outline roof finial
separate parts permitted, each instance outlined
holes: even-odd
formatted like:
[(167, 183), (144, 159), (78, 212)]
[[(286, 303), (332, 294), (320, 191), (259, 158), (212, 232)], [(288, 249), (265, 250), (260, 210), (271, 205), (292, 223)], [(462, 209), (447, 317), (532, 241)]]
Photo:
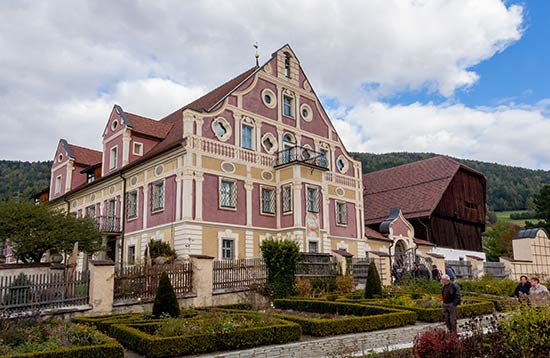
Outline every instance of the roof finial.
[(260, 56), (258, 52), (258, 42), (256, 41), (253, 46), (256, 50), (255, 56), (256, 62), (256, 67), (260, 66), (259, 65), (259, 58)]

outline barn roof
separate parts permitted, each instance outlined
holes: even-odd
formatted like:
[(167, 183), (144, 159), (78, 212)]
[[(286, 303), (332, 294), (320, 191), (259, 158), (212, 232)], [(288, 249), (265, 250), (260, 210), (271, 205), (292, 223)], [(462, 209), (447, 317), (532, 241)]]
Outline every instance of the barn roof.
[(374, 172), (363, 175), (365, 218), (365, 225), (381, 223), (387, 218), (387, 214), (393, 208), (400, 208), (404, 216), (408, 219), (426, 217), (430, 216), (434, 211), (458, 170), (463, 169), (483, 177), (482, 174), (452, 159), (442, 156), (437, 156), (432, 158)]

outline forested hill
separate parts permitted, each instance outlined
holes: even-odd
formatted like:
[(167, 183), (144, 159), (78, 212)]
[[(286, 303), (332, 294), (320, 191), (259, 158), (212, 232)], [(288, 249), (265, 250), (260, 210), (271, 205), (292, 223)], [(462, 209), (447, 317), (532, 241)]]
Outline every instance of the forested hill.
[(14, 161), (0, 160), (0, 200), (11, 197), (19, 197), (30, 198), (35, 194), (48, 187), (50, 178), (50, 172), (51, 162), (46, 161), (42, 162), (30, 162)]
[[(533, 209), (532, 195), (538, 192), (543, 184), (550, 184), (550, 171), (528, 169), (472, 160), (454, 159), (484, 174), (487, 178), (487, 202), (490, 209), (498, 211), (505, 210), (514, 210)], [(354, 157), (362, 162), (363, 173), (370, 172), (429, 158), (438, 155), (431, 153), (416, 153), (401, 152), (397, 153), (378, 154), (362, 153), (351, 153)]]

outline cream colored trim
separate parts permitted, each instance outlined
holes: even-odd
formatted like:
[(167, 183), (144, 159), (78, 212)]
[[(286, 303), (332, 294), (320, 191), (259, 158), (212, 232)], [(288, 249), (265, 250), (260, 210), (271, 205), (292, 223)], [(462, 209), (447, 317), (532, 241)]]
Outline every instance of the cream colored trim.
[[(349, 214), (347, 208), (347, 202), (345, 201), (339, 200), (335, 200), (334, 210), (335, 220), (335, 225), (341, 227), (346, 227), (348, 226), (349, 218)], [(338, 223), (338, 205), (340, 204), (344, 204), (346, 207), (346, 223), (344, 224), (342, 223)]]
[[(260, 96), (261, 96), (262, 103), (268, 108), (272, 109), (276, 107), (277, 105), (277, 97), (275, 93), (270, 89), (268, 88), (264, 88), (261, 92)], [(268, 104), (265, 100), (265, 96), (267, 95), (271, 97), (271, 102), (269, 103)]]
[[(212, 121), (211, 126), (211, 128), (213, 132), (218, 139), (223, 142), (225, 142), (231, 138), (233, 130), (231, 126), (227, 120), (223, 117), (217, 117)], [(220, 136), (217, 131), (215, 127), (217, 123), (223, 124), (221, 125), (225, 126), (226, 132), (224, 135)]]
[[(238, 206), (238, 180), (234, 178), (225, 177), (219, 176), (218, 179), (218, 209), (223, 210), (236, 211)], [(235, 207), (223, 207), (221, 204), (221, 185), (222, 181), (229, 182), (233, 183), (233, 185), (237, 185), (235, 192), (237, 196), (235, 199)]]
[(218, 232), (218, 255), (217, 259), (222, 261), (222, 244), (223, 240), (233, 240), (234, 243), (233, 248), (233, 255), (232, 259), (236, 259), (239, 258), (239, 234), (237, 233), (233, 233), (232, 230), (228, 229), (227, 230)]
[[(277, 201), (276, 188), (275, 186), (265, 185), (260, 185), (259, 188), (259, 214), (263, 216), (268, 216), (273, 217), (278, 214), (277, 213)], [(263, 209), (263, 204), (262, 191), (265, 189), (274, 191), (273, 192), (274, 207), (275, 212), (274, 213), (264, 212)]]

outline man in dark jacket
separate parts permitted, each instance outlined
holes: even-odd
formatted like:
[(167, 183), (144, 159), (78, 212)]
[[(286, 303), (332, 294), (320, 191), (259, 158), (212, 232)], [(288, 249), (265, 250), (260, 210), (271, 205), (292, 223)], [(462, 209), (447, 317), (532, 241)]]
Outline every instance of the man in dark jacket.
[(523, 275), (520, 278), (520, 282), (516, 288), (514, 294), (514, 296), (518, 298), (518, 299), (522, 298), (521, 295), (529, 295), (529, 292), (531, 288), (531, 284), (528, 279), (527, 276)]
[(461, 296), (460, 287), (455, 283), (451, 281), (448, 275), (442, 275), (441, 279), (442, 287), (442, 296), (443, 302), (442, 307), (443, 315), (445, 319), (446, 326), (450, 332), (457, 332), (457, 307), (461, 302)]

